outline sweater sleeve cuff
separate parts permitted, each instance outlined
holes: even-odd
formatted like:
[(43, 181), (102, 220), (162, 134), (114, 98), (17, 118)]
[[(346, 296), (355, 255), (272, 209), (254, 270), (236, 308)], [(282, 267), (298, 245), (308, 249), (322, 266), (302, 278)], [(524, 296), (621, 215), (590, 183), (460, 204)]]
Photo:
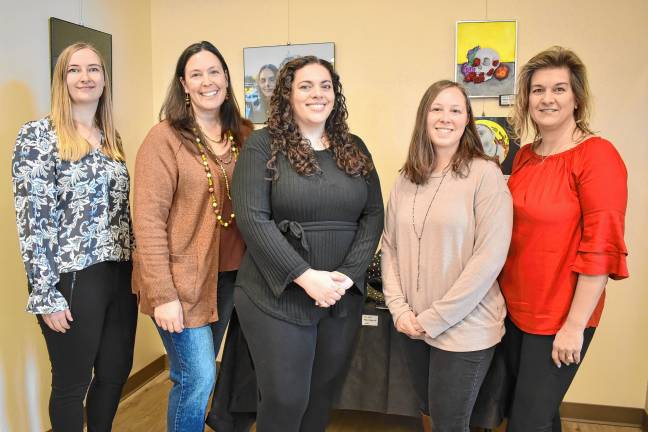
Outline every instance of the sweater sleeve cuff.
[(601, 253), (581, 252), (579, 251), (574, 262), (571, 266), (571, 270), (579, 274), (592, 275), (609, 275), (610, 278), (617, 280), (623, 279), (629, 277), (626, 261), (626, 255), (621, 253)]
[(402, 302), (403, 303), (397, 306), (390, 304), (388, 305), (390, 312), (392, 316), (394, 325), (397, 323), (399, 318), (404, 314), (412, 310), (410, 306), (406, 303)]
[(179, 299), (177, 293), (174, 289), (166, 289), (164, 290), (156, 289), (148, 296), (150, 307), (154, 308), (159, 306)]
[(450, 326), (433, 307), (431, 307), (417, 315), (417, 319), (419, 323), (424, 329), (427, 335), (431, 338), (435, 338), (447, 330)]
[(280, 297), (284, 291), (287, 286), (304, 273), (310, 268), (308, 264), (304, 263), (304, 264), (298, 267), (289, 273), (283, 282), (279, 282), (273, 283), (271, 281), (267, 281), (275, 297)]

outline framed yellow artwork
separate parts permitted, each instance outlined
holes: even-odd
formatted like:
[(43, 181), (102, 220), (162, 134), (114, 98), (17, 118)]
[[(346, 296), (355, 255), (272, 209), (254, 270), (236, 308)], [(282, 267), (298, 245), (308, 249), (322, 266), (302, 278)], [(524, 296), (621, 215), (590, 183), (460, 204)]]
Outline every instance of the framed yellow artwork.
[(455, 81), (463, 84), (466, 88), (470, 97), (478, 98), (495, 97), (514, 93), (515, 84), (517, 53), (517, 21), (513, 20), (505, 21), (457, 21), (456, 26), (455, 73)]

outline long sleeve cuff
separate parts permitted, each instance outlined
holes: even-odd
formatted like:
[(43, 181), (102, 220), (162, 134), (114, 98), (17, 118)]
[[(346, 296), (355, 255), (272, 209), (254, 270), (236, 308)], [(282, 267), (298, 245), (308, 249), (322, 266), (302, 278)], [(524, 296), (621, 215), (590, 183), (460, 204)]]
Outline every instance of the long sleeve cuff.
[(61, 311), (68, 309), (69, 305), (61, 293), (54, 287), (35, 287), (30, 294), (29, 297), (26, 311), (33, 314), (47, 314)]
[(609, 275), (610, 278), (617, 280), (623, 279), (629, 277), (626, 260), (626, 254), (618, 253), (593, 253), (579, 252), (574, 262), (571, 266), (572, 271), (580, 274), (591, 275)]
[(424, 329), (426, 333), (429, 337), (434, 339), (447, 330), (450, 326), (436, 310), (432, 307), (431, 307), (420, 313), (417, 317), (418, 322)]

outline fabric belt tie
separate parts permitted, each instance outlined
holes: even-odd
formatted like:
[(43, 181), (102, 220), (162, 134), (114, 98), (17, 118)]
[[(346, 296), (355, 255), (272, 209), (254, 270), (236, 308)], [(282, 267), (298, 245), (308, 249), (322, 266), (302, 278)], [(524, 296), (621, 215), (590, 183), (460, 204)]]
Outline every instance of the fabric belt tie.
[(291, 236), (296, 239), (300, 240), (300, 244), (305, 251), (310, 252), (310, 248), (304, 232), (313, 231), (357, 231), (358, 225), (356, 222), (335, 221), (300, 222), (285, 220), (283, 220), (277, 224), (278, 229), (283, 233)]

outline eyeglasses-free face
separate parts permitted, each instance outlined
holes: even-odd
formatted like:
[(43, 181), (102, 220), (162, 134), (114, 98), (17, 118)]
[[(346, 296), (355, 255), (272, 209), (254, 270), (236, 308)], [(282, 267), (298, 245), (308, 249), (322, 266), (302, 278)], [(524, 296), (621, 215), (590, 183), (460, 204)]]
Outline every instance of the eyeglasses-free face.
[(99, 58), (93, 50), (86, 48), (74, 52), (71, 56), (66, 72), (66, 82), (71, 100), (75, 104), (97, 104), (104, 90), (105, 84), (104, 71)]
[(217, 114), (227, 95), (228, 82), (228, 78), (220, 61), (217, 56), (207, 50), (203, 50), (191, 56), (187, 62), (185, 67), (184, 76), (181, 81), (185, 92), (189, 95), (194, 112), (206, 114)]
[(291, 90), (290, 102), (292, 107), (295, 121), (300, 127), (312, 128), (324, 125), (334, 106), (335, 96), (331, 75), (325, 67), (319, 64), (308, 64), (296, 71)]
[(427, 119), (427, 131), (435, 148), (457, 149), (461, 138), (468, 122), (468, 116), (465, 98), (461, 90), (455, 87), (450, 87), (441, 91), (432, 102), (429, 109)]
[(541, 133), (562, 128), (571, 128), (575, 127), (574, 111), (576, 107), (576, 99), (571, 84), (569, 68), (547, 68), (538, 70), (532, 74), (530, 85), (530, 92), (528, 100), (530, 116), (537, 126)]

